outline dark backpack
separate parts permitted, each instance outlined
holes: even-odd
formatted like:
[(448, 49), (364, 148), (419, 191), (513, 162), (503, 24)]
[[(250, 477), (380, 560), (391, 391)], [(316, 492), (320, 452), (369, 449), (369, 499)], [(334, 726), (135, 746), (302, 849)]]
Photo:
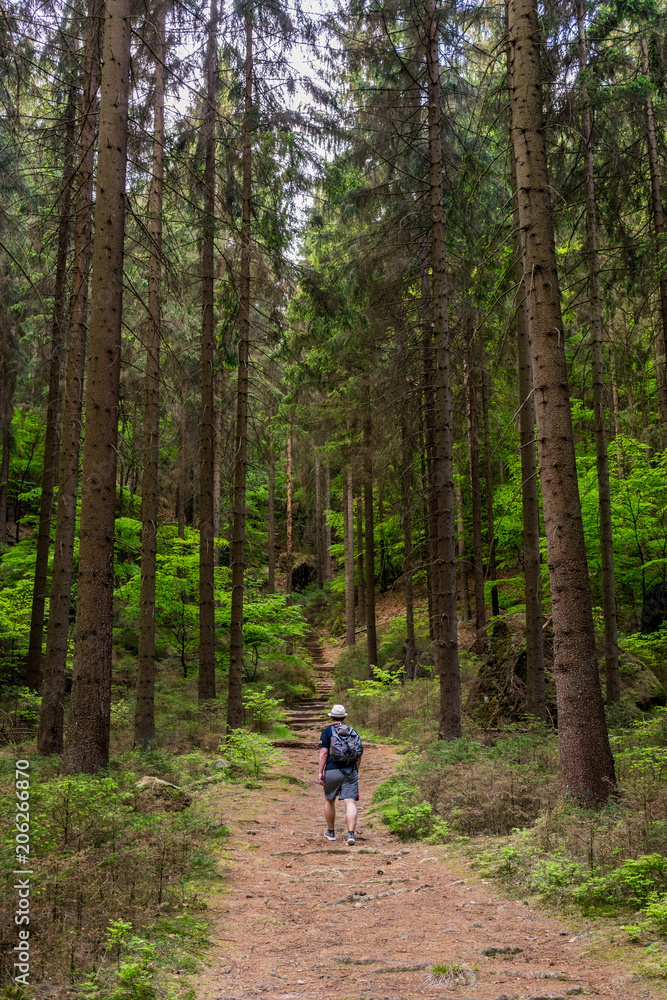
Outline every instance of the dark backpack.
[(351, 766), (360, 758), (363, 752), (363, 746), (360, 736), (353, 728), (345, 724), (333, 724), (330, 741), (329, 753), (335, 763), (345, 766)]

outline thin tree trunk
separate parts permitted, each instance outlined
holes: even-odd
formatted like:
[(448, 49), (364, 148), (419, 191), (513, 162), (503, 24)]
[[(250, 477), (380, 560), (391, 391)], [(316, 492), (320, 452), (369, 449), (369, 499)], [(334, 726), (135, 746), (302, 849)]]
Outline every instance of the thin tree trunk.
[(245, 559), (245, 529), (246, 519), (245, 504), (247, 468), (248, 376), (250, 321), (250, 245), (252, 174), (253, 46), (252, 6), (248, 0), (245, 15), (246, 48), (245, 69), (245, 111), (243, 127), (243, 189), (239, 326), (239, 354), (235, 448), (234, 507), (231, 565), (232, 588), (230, 626), (230, 656), (227, 730), (239, 729), (243, 723), (242, 693), (243, 651), (243, 621), (244, 617), (243, 594)]
[(593, 618), (573, 439), (568, 381), (545, 144), (541, 86), (540, 35), (536, 0), (509, 0), (508, 31), (509, 36), (512, 125), (512, 140), (515, 152), (519, 222), (523, 237), (524, 269), (536, 405), (540, 473), (550, 572), (554, 637), (554, 669), (558, 707), (558, 730), (562, 783), (577, 802), (592, 804), (606, 801), (615, 784), (614, 764), (610, 749), (597, 667)]
[(275, 456), (273, 444), (272, 428), (269, 429), (270, 439), (268, 462), (268, 590), (269, 594), (275, 594), (275, 471)]
[[(221, 566), (221, 481), (223, 450), (223, 404), (222, 400), (223, 386), (223, 375), (221, 366), (218, 359), (214, 376), (215, 411), (214, 420), (215, 431), (213, 475), (213, 528), (215, 543), (215, 552), (214, 561), (216, 566)], [(218, 357), (216, 352), (213, 357)]]
[[(647, 94), (645, 98), (645, 115), (649, 164), (651, 183), (652, 203), (658, 272), (659, 276), (659, 290), (662, 331), (661, 343), (657, 351), (657, 376), (659, 401), (662, 423), (667, 425), (667, 248), (661, 192), (660, 169), (656, 134), (655, 114), (651, 95)], [(643, 75), (650, 81), (650, 71), (646, 39), (642, 36), (640, 40), (641, 65)]]
[(291, 605), (293, 560), (292, 540), (293, 528), (293, 510), (292, 499), (293, 493), (292, 470), (292, 450), (291, 429), (288, 429), (286, 445), (286, 570), (285, 583), (286, 605)]
[(355, 644), (355, 617), (354, 594), (354, 519), (352, 477), (350, 471), (343, 471), (344, 550), (345, 582), (346, 646), (351, 646)]
[[(485, 456), (486, 504), (488, 555), (488, 576), (495, 581), (497, 577), (495, 534), (493, 502), (493, 482), (489, 419), (488, 397), (486, 381), (487, 377), (487, 369), (485, 359), (485, 346), (481, 343), (480, 392), (482, 409)], [(498, 591), (498, 586), (494, 582), (491, 588), (492, 610), (492, 615), (496, 616), (500, 614)]]
[(68, 727), (61, 767), (63, 774), (94, 773), (107, 766), (109, 754), (113, 608), (113, 563), (121, 345), (128, 106), (130, 83), (130, 0), (106, 0), (105, 16), (94, 237), (87, 398), (83, 457), (76, 629), (73, 682)]
[(365, 585), (364, 562), (363, 514), (362, 494), (361, 488), (357, 500), (357, 599), (357, 609), (359, 621), (363, 623), (366, 619)]
[[(584, 84), (584, 105), (582, 119), (582, 132), (586, 180), (586, 226), (589, 274), (589, 296), (591, 328), (595, 439), (599, 505), (599, 532), (601, 559), (602, 592), (605, 644), (606, 700), (609, 705), (621, 698), (614, 567), (612, 515), (606, 425), (604, 383), (603, 338), (600, 286), (600, 269), (598, 252), (594, 171), (591, 137), (591, 123), (587, 91)], [(587, 66), (587, 53), (583, 1), (575, 0), (579, 38), (579, 68), (583, 79)]]
[(510, 152), (512, 184), (514, 240), (514, 258), (513, 269), (516, 288), (517, 357), (519, 402), (520, 454), (522, 485), (522, 518), (526, 616), (526, 631), (527, 713), (544, 721), (547, 716), (545, 679), (542, 586), (540, 562), (540, 532), (533, 386), (527, 310), (523, 273), (523, 258), (519, 223), (514, 151), (512, 146)]
[(465, 545), (465, 527), (463, 515), (463, 508), (462, 491), (460, 477), (455, 479), (455, 497), (457, 516), (458, 548), (458, 557), (460, 573), (461, 607), (461, 618), (465, 622), (470, 621), (470, 612), (468, 574), (468, 563)]
[(437, 602), (439, 598), (436, 585), (438, 577), (438, 513), (435, 480), (436, 450), (435, 445), (434, 343), (433, 338), (433, 314), (430, 290), (430, 270), (427, 250), (423, 247), (421, 264), (421, 297), (420, 306), (422, 331), (423, 385), (423, 409), (426, 469), (425, 485), (426, 491), (425, 530), (429, 617), (429, 633), (431, 640), (435, 640), (435, 623), (440, 614)]
[(331, 502), (330, 468), (327, 462), (324, 467), (324, 542), (323, 546), (324, 552), (324, 577), (325, 581), (330, 582), (333, 578), (333, 570), (331, 552), (332, 534), (330, 514)]
[(323, 535), (322, 500), (321, 463), (319, 456), (316, 456), (315, 461), (315, 476), (316, 522), (316, 567), (318, 588), (323, 590), (324, 576)]
[(464, 361), (468, 443), (469, 447), (469, 465), (472, 507), (475, 609), (476, 635), (474, 651), (479, 655), (484, 655), (486, 637), (486, 613), (484, 595), (484, 574), (482, 540), (480, 474), (479, 459), (479, 430), (477, 409), (475, 377), (470, 359), (473, 353), (472, 345), (469, 345), (469, 357)]
[(379, 546), (380, 552), (380, 591), (384, 593), (388, 589), (386, 559), (386, 545), (384, 527), (384, 480), (381, 479), (378, 494), (378, 515), (380, 542)]
[(452, 425), (448, 304), (447, 289), (442, 162), (440, 71), (438, 47), (438, 23), (435, 0), (426, 0), (425, 12), (426, 16), (430, 206), (433, 331), (435, 347), (434, 396), (436, 413), (434, 450), (435, 468), (434, 483), (437, 500), (437, 560), (434, 573), (435, 649), (435, 667), (440, 680), (440, 705), (439, 738), (450, 740), (461, 736), (460, 682), (458, 658), (454, 487), (453, 478), (453, 430)]
[(207, 104), (203, 127), (205, 148), (204, 199), (202, 227), (202, 319), (200, 357), (201, 365), (199, 568), (199, 663), (198, 698), (200, 702), (215, 698), (215, 603), (214, 580), (215, 554), (214, 519), (214, 477), (215, 429), (214, 378), (215, 332), (214, 299), (215, 265), (215, 130), (217, 75), (217, 0), (211, 0), (207, 44)]
[(187, 472), (188, 466), (186, 458), (187, 450), (187, 413), (185, 388), (181, 387), (181, 391), (179, 428), (180, 446), (178, 474), (177, 518), (178, 524), (178, 538), (185, 539), (186, 512), (186, 499), (188, 492), (188, 479)]
[(60, 754), (63, 748), (64, 690), (69, 628), (76, 521), (76, 509), (88, 320), (88, 289), (91, 253), (91, 229), (96, 122), (95, 117), (96, 96), (99, 84), (102, 7), (98, 0), (90, 0), (83, 70), (81, 109), (81, 129), (78, 146), (77, 191), (68, 348), (65, 384), (65, 398), (60, 451), (58, 500), (46, 646), (42, 678), (38, 752), (42, 755)]
[(146, 352), (144, 426), (143, 444), (141, 565), (137, 692), (134, 725), (134, 744), (145, 751), (152, 749), (155, 736), (155, 713), (154, 702), (156, 622), (155, 615), (157, 541), (159, 498), (158, 480), (159, 464), (159, 389), (160, 371), (162, 216), (165, 72), (165, 6), (160, 2), (156, 12), (154, 49), (155, 67), (154, 90), (154, 128), (151, 188), (149, 198), (150, 223), (149, 292), (149, 309)]
[(416, 648), (414, 622), (413, 578), (412, 539), (412, 518), (411, 513), (412, 491), (412, 458), (410, 446), (409, 423), (409, 408), (406, 385), (404, 389), (404, 397), (401, 404), (401, 435), (402, 455), (401, 486), (404, 553), (403, 568), (406, 615), (406, 638), (405, 675), (408, 680), (414, 680), (416, 663)]
[(375, 600), (375, 559), (374, 536), (373, 486), (372, 447), (371, 403), (369, 390), (363, 427), (364, 441), (364, 497), (365, 533), (366, 589), (367, 659), (368, 677), (373, 679), (373, 667), (377, 665), (377, 646)]
[(2, 459), (0, 471), (0, 550), (6, 543), (7, 519), (8, 480), (9, 474), (9, 463), (11, 446), (10, 431), (8, 426), (2, 430)]
[(53, 298), (53, 315), (50, 350), (49, 383), (37, 546), (25, 682), (31, 690), (38, 691), (41, 683), (42, 651), (52, 513), (54, 489), (58, 474), (59, 442), (60, 391), (65, 311), (67, 294), (67, 256), (70, 239), (70, 214), (75, 137), (75, 107), (74, 88), (71, 87), (65, 114), (66, 122), (65, 151), (61, 192)]

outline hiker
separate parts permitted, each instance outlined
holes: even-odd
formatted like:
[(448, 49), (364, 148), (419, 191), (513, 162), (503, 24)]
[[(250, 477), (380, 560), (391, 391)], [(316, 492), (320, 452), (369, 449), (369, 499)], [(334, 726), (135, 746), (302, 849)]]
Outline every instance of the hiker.
[(358, 769), (363, 750), (361, 738), (352, 727), (344, 724), (344, 720), (347, 714), (343, 705), (335, 704), (329, 714), (332, 721), (322, 732), (319, 743), (320, 748), (318, 781), (323, 787), (325, 796), (324, 813), (327, 826), (323, 836), (330, 841), (335, 841), (335, 802), (336, 796), (345, 801), (347, 824), (346, 844), (354, 847), (357, 815), (356, 803), (359, 799), (358, 784)]

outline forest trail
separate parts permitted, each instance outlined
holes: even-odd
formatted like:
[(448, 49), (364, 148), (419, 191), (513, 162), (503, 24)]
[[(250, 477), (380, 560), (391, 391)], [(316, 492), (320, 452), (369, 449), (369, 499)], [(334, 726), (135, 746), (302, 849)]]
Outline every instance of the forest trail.
[[(194, 981), (196, 1000), (244, 1000), (260, 996), (276, 1000), (313, 1000), (323, 998), (391, 1000), (415, 1000), (419, 996), (475, 1000), (557, 1000), (580, 994), (624, 1000), (643, 1000), (663, 994), (635, 981), (623, 966), (605, 958), (610, 945), (583, 921), (574, 930), (570, 920), (552, 920), (522, 903), (500, 897), (426, 844), (402, 845), (377, 822), (372, 830), (367, 819), (372, 790), (389, 776), (398, 760), (394, 747), (368, 746), (360, 774), (361, 801), (358, 847), (344, 847), (339, 811), (336, 844), (323, 840), (322, 793), (317, 783), (317, 742), (311, 749), (288, 748), (285, 775), (305, 781), (305, 786), (283, 779), (264, 782), (260, 789), (223, 784), (209, 790), (208, 808), (232, 830), (219, 867), (226, 881), (223, 891), (208, 900), (213, 946), (207, 954), (207, 967)], [(475, 972), (471, 985), (429, 986), (429, 968), (434, 964), (464, 964)], [(489, 957), (482, 953), (489, 948), (516, 950)]]
[[(428, 844), (402, 844), (368, 812), (374, 789), (391, 775), (399, 759), (395, 747), (367, 744), (360, 773), (360, 814), (357, 847), (345, 847), (343, 811), (337, 808), (337, 842), (329, 843), (323, 837), (322, 791), (317, 782), (318, 736), (327, 721), (335, 663), (343, 645), (331, 639), (322, 644), (313, 630), (306, 643), (315, 665), (317, 696), (289, 711), (289, 723), (300, 739), (281, 743), (288, 761), (283, 778), (250, 785), (217, 785), (209, 791), (208, 807), (231, 831), (220, 867), (225, 889), (208, 900), (213, 946), (207, 957), (208, 968), (195, 979), (196, 1000), (246, 1000), (259, 996), (274, 1000), (415, 1000), (419, 996), (457, 1000), (558, 1000), (581, 994), (618, 1000), (649, 1000), (665, 993), (634, 979), (622, 965), (609, 960), (609, 944), (589, 923), (553, 920), (523, 903), (499, 896)], [(473, 971), (468, 983), (431, 985), (428, 977), (434, 964), (463, 966)], [(389, 592), (378, 596), (378, 620), (383, 624), (403, 614), (402, 595)], [(483, 955), (483, 951), (496, 948), (497, 956)]]

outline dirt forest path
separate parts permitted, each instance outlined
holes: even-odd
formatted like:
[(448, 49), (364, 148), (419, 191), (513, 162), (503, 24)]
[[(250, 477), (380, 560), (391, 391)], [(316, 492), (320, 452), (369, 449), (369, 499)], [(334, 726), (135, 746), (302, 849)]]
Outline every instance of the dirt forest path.
[[(347, 848), (344, 843), (344, 811), (337, 809), (335, 844), (323, 839), (322, 791), (317, 782), (317, 732), (313, 725), (283, 750), (289, 760), (282, 779), (265, 781), (259, 786), (219, 785), (209, 790), (208, 807), (231, 830), (220, 865), (225, 887), (209, 901), (213, 947), (207, 953), (207, 967), (194, 981), (196, 1000), (243, 1000), (260, 996), (272, 1000), (313, 1000), (323, 998), (386, 1000), (415, 1000), (419, 996), (479, 1000), (556, 1000), (581, 994), (618, 1000), (645, 1000), (665, 994), (637, 980), (616, 961), (588, 925), (550, 919), (521, 901), (505, 899), (445, 858), (440, 850), (421, 843), (403, 845), (367, 812), (374, 788), (391, 774), (399, 758), (393, 746), (367, 746), (360, 774), (360, 815), (357, 847)], [(433, 964), (468, 967), (465, 981), (434, 984), (429, 973)], [(321, 661), (330, 670), (336, 654), (328, 646)]]

